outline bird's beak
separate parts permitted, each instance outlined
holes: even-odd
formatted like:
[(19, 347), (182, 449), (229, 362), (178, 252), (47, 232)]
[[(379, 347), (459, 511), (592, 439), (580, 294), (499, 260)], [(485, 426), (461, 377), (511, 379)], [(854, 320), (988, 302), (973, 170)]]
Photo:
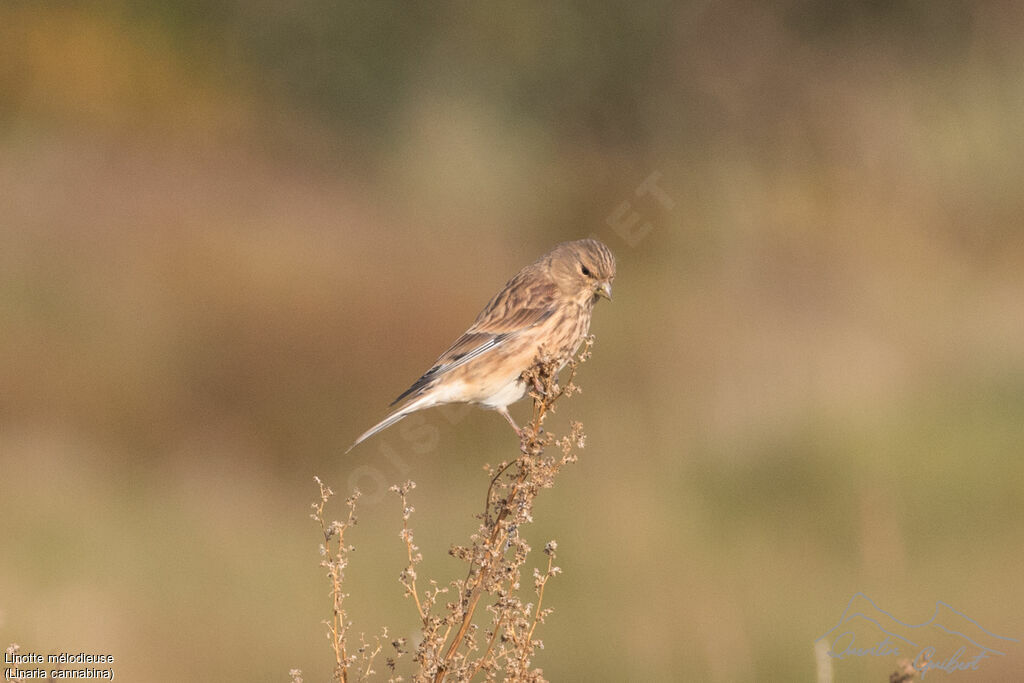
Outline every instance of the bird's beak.
[(597, 290), (597, 294), (606, 298), (611, 302), (612, 298), (611, 281), (606, 281), (601, 283)]

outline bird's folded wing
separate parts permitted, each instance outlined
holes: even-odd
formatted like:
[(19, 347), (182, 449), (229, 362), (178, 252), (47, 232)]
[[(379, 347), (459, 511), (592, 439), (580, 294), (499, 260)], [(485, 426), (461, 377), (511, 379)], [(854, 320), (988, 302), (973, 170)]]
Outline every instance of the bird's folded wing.
[(407, 397), (416, 393), (447, 373), (499, 347), (522, 332), (542, 322), (551, 316), (554, 312), (551, 307), (535, 308), (523, 308), (501, 317), (486, 315), (494, 310), (490, 304), (469, 330), (465, 333), (444, 353), (439, 357), (433, 366), (408, 389), (393, 401), (391, 405), (395, 405)]

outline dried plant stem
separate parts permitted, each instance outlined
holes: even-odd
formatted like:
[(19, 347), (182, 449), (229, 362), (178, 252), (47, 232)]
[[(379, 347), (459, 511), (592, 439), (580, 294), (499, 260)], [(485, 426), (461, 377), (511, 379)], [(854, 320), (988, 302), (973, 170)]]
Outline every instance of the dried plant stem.
[[(526, 641), (527, 643), (531, 642), (537, 625), (542, 618), (544, 591), (546, 585), (548, 581), (554, 574), (553, 562), (555, 557), (553, 550), (548, 553), (548, 564), (547, 569), (543, 576), (538, 579), (537, 589), (538, 601), (534, 612), (534, 616), (527, 634)], [(521, 667), (526, 667), (526, 662), (527, 650), (524, 648), (522, 652), (520, 661)]]
[[(533, 400), (532, 420), (521, 430), (518, 458), (487, 468), (490, 479), (479, 527), (468, 546), (453, 546), (449, 553), (469, 564), (466, 576), (441, 587), (433, 580), (427, 588), (418, 583), (417, 566), (423, 558), (413, 538), (410, 495), (416, 484), (411, 481), (389, 488), (401, 498), (403, 520), (400, 536), (406, 547), (407, 562), (398, 579), (413, 602), (422, 627), (413, 658), (418, 668), (411, 679), (419, 683), (440, 683), (446, 680), (468, 681), (480, 674), (487, 680), (543, 682), (543, 671), (530, 666), (534, 651), (544, 645), (533, 636), (552, 609), (544, 607), (547, 581), (561, 571), (554, 563), (555, 541), (548, 542), (543, 551), (548, 555), (547, 569), (533, 568), (536, 608), (522, 596), (520, 585), (524, 566), (531, 549), (518, 530), (532, 520), (533, 503), (541, 489), (551, 487), (561, 466), (575, 461), (575, 449), (584, 447), (582, 425), (571, 421), (569, 433), (558, 439), (543, 430), (545, 420), (555, 409), (555, 401), (579, 390), (573, 382), (577, 365), (588, 357), (592, 339), (586, 339), (582, 353), (565, 363), (558, 358), (542, 357), (522, 376)], [(395, 653), (385, 658), (391, 683), (403, 680), (397, 673), (397, 660), (408, 653), (405, 638), (389, 639), (387, 627), (370, 643), (360, 634), (358, 648), (349, 641), (352, 626), (345, 613), (344, 573), (353, 547), (345, 544), (345, 531), (356, 524), (355, 509), (358, 491), (347, 500), (348, 514), (344, 521), (328, 522), (323, 510), (334, 493), (317, 478), (321, 499), (311, 507), (324, 539), (319, 552), (331, 586), (332, 617), (324, 622), (335, 657), (334, 682), (365, 681), (376, 674), (372, 666), (389, 642)], [(488, 631), (482, 633), (475, 621), (482, 603), (492, 615)], [(557, 374), (565, 364), (571, 366), (564, 384), (559, 385)], [(439, 596), (452, 590), (453, 599), (437, 610)], [(293, 683), (301, 683), (301, 671), (292, 670)], [(544, 453), (553, 444), (562, 454)]]
[(399, 494), (402, 500), (403, 512), (403, 529), (401, 535), (406, 545), (409, 564), (406, 570), (402, 573), (401, 580), (407, 591), (407, 595), (411, 595), (414, 599), (419, 617), (424, 626), (427, 624), (428, 614), (420, 599), (416, 583), (417, 574), (414, 567), (422, 558), (414, 544), (412, 531), (409, 526), (409, 518), (414, 510), (408, 503), (408, 493), (415, 487), (415, 483), (410, 481), (403, 487), (394, 486), (389, 489)]
[(504, 616), (499, 616), (492, 630), (491, 637), (489, 638), (487, 647), (475, 666), (469, 677), (470, 681), (487, 662), (493, 649), (498, 636), (501, 631), (504, 621)]
[(376, 647), (366, 656), (365, 668), (362, 676), (363, 680), (367, 679), (372, 671), (372, 665), (373, 659), (382, 651), (382, 647), (378, 639)]
[[(435, 683), (443, 681), (455, 654), (464, 643), (482, 596), (491, 583), (492, 573), (501, 564), (499, 559), (509, 544), (509, 538), (515, 527), (505, 522), (510, 515), (528, 510), (536, 493), (537, 482), (531, 482), (531, 476), (538, 472), (541, 456), (550, 439), (543, 432), (543, 423), (560, 397), (579, 390), (573, 382), (578, 363), (588, 357), (592, 339), (587, 339), (579, 360), (574, 358), (569, 361), (570, 371), (564, 385), (559, 385), (557, 376), (561, 364), (553, 359), (542, 359), (524, 375), (524, 381), (535, 389), (530, 394), (533, 399), (533, 414), (530, 423), (524, 427), (520, 446), (521, 453), (518, 459), (499, 467), (488, 488), (484, 517), (486, 535), (480, 552), (473, 553), (467, 578), (463, 583), (463, 595), (468, 595), (462, 604), (459, 626), (440, 663), (433, 678)], [(499, 480), (513, 465), (518, 467), (505, 500), (497, 500), (498, 510), (492, 522), (490, 511), (493, 492)], [(526, 640), (520, 648), (520, 668), (525, 668), (532, 649), (529, 645), (540, 613), (539, 603)], [(499, 617), (484, 654), (473, 669), (474, 674), (484, 664), (491, 651), (503, 620)], [(551, 556), (549, 556), (549, 569), (544, 582), (551, 576)], [(538, 589), (542, 600), (543, 582)]]
[[(344, 602), (348, 595), (342, 591), (349, 554), (355, 547), (346, 544), (345, 533), (358, 522), (355, 514), (356, 504), (361, 495), (357, 489), (346, 501), (347, 515), (343, 521), (327, 521), (324, 511), (334, 492), (317, 477), (313, 477), (319, 487), (320, 499), (311, 506), (313, 510), (311, 517), (317, 522), (323, 535), (323, 541), (320, 546), (321, 566), (325, 568), (329, 581), (332, 600), (332, 617), (324, 622), (334, 655), (335, 663), (332, 680), (339, 683), (346, 683), (350, 680), (367, 681), (375, 672), (373, 668), (375, 657), (379, 656), (388, 642), (394, 650), (394, 657), (388, 657), (386, 662), (389, 670), (395, 672), (395, 660), (407, 654), (405, 638), (392, 639), (388, 637), (388, 628), (382, 628), (380, 635), (374, 636), (374, 646), (368, 644), (364, 635), (360, 634), (358, 647), (352, 648), (349, 640), (351, 623), (345, 611)], [(294, 683), (302, 683), (301, 670), (292, 669), (291, 674)], [(393, 675), (387, 680), (396, 682), (402, 679)]]
[(335, 493), (317, 477), (315, 479), (320, 489), (320, 501), (312, 505), (314, 512), (311, 517), (318, 522), (324, 537), (321, 553), (322, 557), (321, 564), (326, 570), (331, 584), (332, 606), (332, 616), (330, 621), (326, 622), (329, 637), (335, 656), (334, 680), (347, 683), (349, 658), (346, 649), (348, 623), (346, 619), (343, 602), (346, 596), (342, 589), (349, 547), (345, 545), (344, 536), (346, 530), (356, 524), (355, 505), (360, 493), (356, 492), (346, 501), (348, 512), (346, 520), (342, 522), (335, 521), (328, 523), (323, 513), (325, 505)]
[[(446, 651), (434, 679), (435, 683), (440, 683), (444, 678), (448, 663), (461, 644), (472, 621), (490, 571), (495, 565), (493, 558), (494, 548), (504, 545), (509, 531), (502, 524), (510, 513), (512, 503), (516, 498), (526, 479), (529, 469), (521, 465), (511, 492), (502, 506), (491, 527), (490, 535), (484, 545), (483, 557), (490, 558), (487, 562), (471, 564), (465, 585), (472, 585), (470, 596), (463, 608), (461, 624), (454, 638)], [(494, 482), (510, 466), (505, 466), (492, 481), (492, 487)], [(530, 428), (540, 425), (535, 421)], [(521, 462), (523, 457), (528, 457), (525, 453), (517, 462)]]

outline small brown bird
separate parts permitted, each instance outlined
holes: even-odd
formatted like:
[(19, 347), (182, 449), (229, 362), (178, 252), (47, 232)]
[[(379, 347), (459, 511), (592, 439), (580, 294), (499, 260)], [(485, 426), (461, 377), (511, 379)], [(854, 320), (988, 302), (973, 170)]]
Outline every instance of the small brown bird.
[(403, 403), (379, 423), (360, 436), (346, 453), (364, 440), (418, 410), (451, 403), (474, 403), (501, 413), (516, 432), (521, 433), (506, 407), (525, 396), (526, 388), (520, 377), (543, 352), (568, 361), (588, 333), (593, 307), (599, 297), (611, 298), (611, 285), (615, 275), (615, 259), (605, 244), (593, 239), (585, 239), (560, 244), (517, 274), (493, 297), (466, 332), (408, 389), (391, 404)]

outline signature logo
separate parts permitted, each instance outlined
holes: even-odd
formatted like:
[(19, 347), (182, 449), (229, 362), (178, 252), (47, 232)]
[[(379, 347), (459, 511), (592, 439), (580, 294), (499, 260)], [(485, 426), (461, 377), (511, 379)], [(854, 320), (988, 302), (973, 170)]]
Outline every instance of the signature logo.
[(937, 601), (931, 618), (921, 624), (909, 624), (881, 609), (865, 594), (857, 593), (850, 600), (836, 625), (816, 639), (816, 643), (824, 639), (829, 644), (828, 655), (836, 659), (859, 657), (908, 657), (923, 681), (929, 671), (939, 670), (949, 674), (959, 671), (977, 670), (987, 659), (1005, 656), (1011, 643), (1019, 643), (1018, 639), (998, 635), (984, 628), (977, 622), (944, 602)]

